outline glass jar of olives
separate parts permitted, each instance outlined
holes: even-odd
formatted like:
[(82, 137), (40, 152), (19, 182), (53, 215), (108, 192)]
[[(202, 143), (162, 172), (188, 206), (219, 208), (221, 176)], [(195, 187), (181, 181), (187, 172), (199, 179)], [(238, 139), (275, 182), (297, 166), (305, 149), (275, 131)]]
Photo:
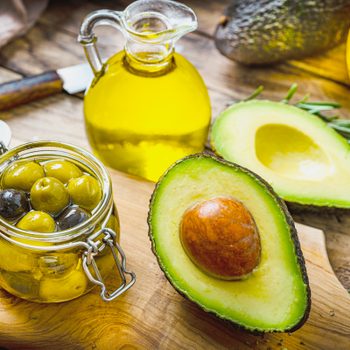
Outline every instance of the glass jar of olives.
[[(0, 286), (9, 292), (21, 298), (37, 302), (47, 303), (68, 301), (89, 292), (96, 284), (101, 288), (101, 298), (106, 301), (112, 300), (131, 287), (135, 281), (135, 274), (126, 269), (125, 256), (119, 244), (119, 221), (117, 211), (113, 201), (111, 180), (104, 166), (87, 151), (68, 144), (42, 141), (25, 144), (18, 147), (0, 152)], [(104, 281), (115, 269), (118, 286), (113, 292), (107, 290)]]

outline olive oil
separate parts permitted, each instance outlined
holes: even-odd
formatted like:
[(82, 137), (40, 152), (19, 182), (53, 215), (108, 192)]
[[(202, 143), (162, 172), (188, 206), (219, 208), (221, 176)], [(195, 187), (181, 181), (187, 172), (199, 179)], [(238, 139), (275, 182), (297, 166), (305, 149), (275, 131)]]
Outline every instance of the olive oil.
[(154, 72), (154, 66), (150, 66), (149, 71), (147, 65), (142, 65), (142, 70), (134, 67), (128, 58), (128, 54), (122, 51), (108, 60), (101, 75), (97, 76), (86, 94), (84, 107), (87, 133), (91, 146), (98, 157), (108, 166), (155, 181), (175, 161), (189, 154), (202, 151), (206, 141), (211, 112), (208, 94), (202, 79), (194, 67), (184, 57), (177, 53), (171, 54), (165, 68)]
[[(175, 161), (189, 154), (202, 151), (206, 142), (211, 112), (210, 103), (207, 90), (201, 77), (194, 67), (180, 54), (175, 53), (175, 42), (184, 35), (196, 29), (198, 25), (195, 13), (187, 6), (178, 2), (166, 0), (139, 0), (133, 2), (123, 11), (99, 10), (87, 15), (81, 26), (78, 40), (83, 45), (87, 58), (95, 77), (85, 96), (84, 107), (87, 134), (91, 145), (96, 155), (106, 164), (120, 170), (152, 180), (157, 181), (162, 173)], [(97, 39), (93, 29), (101, 23), (111, 25), (120, 30), (125, 38), (124, 50), (111, 57), (104, 65), (96, 47)]]

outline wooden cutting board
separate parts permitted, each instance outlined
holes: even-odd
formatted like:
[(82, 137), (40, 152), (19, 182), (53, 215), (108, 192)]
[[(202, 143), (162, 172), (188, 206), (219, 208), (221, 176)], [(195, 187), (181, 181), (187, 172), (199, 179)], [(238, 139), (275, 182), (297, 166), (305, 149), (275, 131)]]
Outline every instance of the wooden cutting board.
[(309, 320), (301, 329), (292, 334), (270, 334), (263, 336), (257, 336), (238, 330), (201, 310), (178, 294), (170, 285), (159, 268), (150, 248), (146, 221), (149, 198), (154, 185), (113, 171), (114, 193), (120, 216), (122, 228), (122, 245), (127, 255), (128, 267), (137, 273), (137, 282), (131, 290), (114, 302), (106, 303), (100, 300), (98, 288), (87, 295), (70, 302), (50, 305), (42, 305), (19, 300), (0, 289), (0, 346), (10, 349), (104, 349), (232, 349), (236, 350), (253, 349), (265, 349), (346, 350), (350, 350), (350, 297), (335, 276), (329, 263), (325, 247), (325, 238), (322, 231), (302, 225), (297, 226), (302, 247), (307, 264), (312, 293), (312, 307)]

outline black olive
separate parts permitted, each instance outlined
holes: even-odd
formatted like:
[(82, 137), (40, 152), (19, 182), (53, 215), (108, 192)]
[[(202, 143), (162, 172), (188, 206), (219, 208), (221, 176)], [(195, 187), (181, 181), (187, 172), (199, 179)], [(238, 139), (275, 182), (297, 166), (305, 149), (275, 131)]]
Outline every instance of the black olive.
[(58, 225), (60, 230), (66, 230), (73, 227), (78, 225), (87, 220), (90, 216), (88, 212), (77, 206), (71, 206), (64, 210), (63, 213), (59, 216), (58, 221)]
[(29, 211), (29, 205), (27, 197), (25, 192), (23, 191), (11, 189), (7, 189), (0, 191), (0, 216), (8, 220), (14, 220), (20, 217)]

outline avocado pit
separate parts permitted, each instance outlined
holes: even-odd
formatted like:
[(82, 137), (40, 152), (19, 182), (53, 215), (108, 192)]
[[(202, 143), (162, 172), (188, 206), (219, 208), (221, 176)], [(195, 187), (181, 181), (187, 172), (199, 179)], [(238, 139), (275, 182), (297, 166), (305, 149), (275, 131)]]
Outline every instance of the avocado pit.
[(259, 264), (261, 248), (259, 233), (253, 217), (246, 207), (239, 201), (232, 198), (221, 197), (217, 197), (199, 203), (190, 208), (184, 213), (180, 226), (180, 240), (185, 251), (194, 264), (207, 274), (219, 279), (230, 280), (240, 279), (245, 277), (253, 271), (255, 267)]

